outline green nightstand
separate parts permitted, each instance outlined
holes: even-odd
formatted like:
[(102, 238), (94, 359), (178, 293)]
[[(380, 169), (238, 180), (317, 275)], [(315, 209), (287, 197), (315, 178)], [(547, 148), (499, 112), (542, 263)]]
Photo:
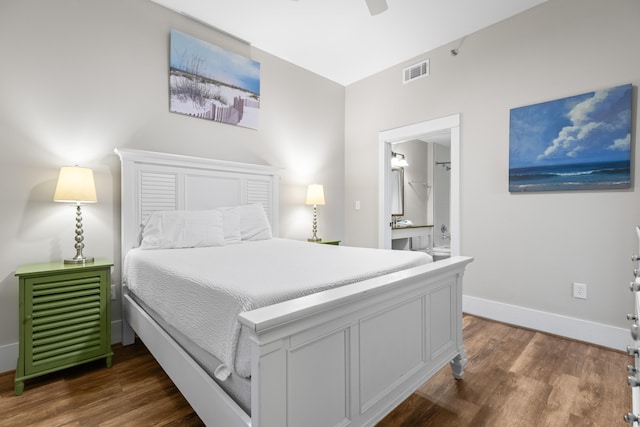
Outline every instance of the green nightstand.
[(107, 368), (112, 366), (110, 311), (110, 277), (112, 262), (105, 260), (95, 260), (94, 263), (82, 265), (65, 265), (62, 261), (43, 264), (25, 265), (17, 268), (15, 274), (19, 279), (19, 354), (15, 379), (15, 395), (23, 394), (25, 380), (59, 370), (106, 357)]
[(312, 240), (307, 240), (310, 242), (322, 244), (333, 245), (339, 245), (341, 241), (339, 240), (320, 240), (316, 241)]

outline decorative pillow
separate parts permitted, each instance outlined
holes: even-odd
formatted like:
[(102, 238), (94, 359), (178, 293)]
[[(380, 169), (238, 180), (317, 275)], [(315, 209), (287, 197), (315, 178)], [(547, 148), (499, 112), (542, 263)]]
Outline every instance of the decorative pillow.
[(239, 205), (229, 209), (232, 211), (236, 212), (239, 218), (239, 224), (241, 240), (264, 240), (272, 238), (272, 231), (266, 214), (262, 205), (258, 204), (249, 204), (245, 205)]
[(241, 241), (240, 218), (239, 212), (235, 208), (228, 207), (224, 208), (219, 208), (220, 212), (222, 212), (223, 218), (223, 227), (224, 245), (240, 243)]
[(219, 246), (224, 244), (223, 215), (220, 211), (214, 210), (206, 211), (156, 211), (150, 217), (142, 232), (142, 241), (140, 247), (142, 249), (181, 248), (196, 247)]

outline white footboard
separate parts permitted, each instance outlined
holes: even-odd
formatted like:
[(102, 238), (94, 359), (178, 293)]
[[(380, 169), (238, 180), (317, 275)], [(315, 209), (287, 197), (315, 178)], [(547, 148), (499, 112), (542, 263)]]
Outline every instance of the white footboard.
[(466, 356), (462, 339), (462, 278), (465, 267), (473, 259), (468, 257), (455, 257), (442, 261), (244, 313), (240, 317), (241, 322), (253, 331), (252, 378), (252, 427), (337, 426), (357, 426), (372, 425), (382, 418), (443, 366), (451, 362), (455, 377), (460, 378), (466, 364)]

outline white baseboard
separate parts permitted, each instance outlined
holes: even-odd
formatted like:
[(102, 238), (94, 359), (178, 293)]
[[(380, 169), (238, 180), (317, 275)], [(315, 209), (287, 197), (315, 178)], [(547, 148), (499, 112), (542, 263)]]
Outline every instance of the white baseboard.
[(622, 328), (532, 309), (474, 297), (463, 295), (463, 312), (474, 315), (510, 324), (553, 334), (617, 350), (626, 351), (626, 346), (632, 343), (629, 329)]
[(116, 321), (112, 321), (111, 324), (111, 344), (120, 343), (122, 340), (122, 320), (118, 320)]
[[(10, 371), (14, 371), (16, 368), (18, 356), (18, 342), (0, 346), (0, 373)], [(111, 323), (111, 345), (122, 341), (122, 320), (118, 320)]]
[(16, 369), (18, 354), (18, 343), (9, 344), (0, 346), (0, 373), (11, 371)]

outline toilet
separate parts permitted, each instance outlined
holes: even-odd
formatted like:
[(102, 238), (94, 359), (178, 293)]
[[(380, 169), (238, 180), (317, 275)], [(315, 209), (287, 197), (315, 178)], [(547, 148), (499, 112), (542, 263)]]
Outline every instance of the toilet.
[(451, 257), (451, 250), (450, 246), (437, 246), (431, 247), (431, 235), (427, 235), (423, 236), (411, 237), (411, 250), (424, 252), (428, 254), (432, 257), (434, 261), (442, 260)]
[(431, 237), (430, 233), (425, 235), (417, 236), (410, 238), (410, 250), (414, 251), (425, 252), (431, 256)]
[(451, 250), (450, 246), (437, 246), (432, 248), (431, 253), (432, 256), (434, 261), (442, 260), (451, 257)]

